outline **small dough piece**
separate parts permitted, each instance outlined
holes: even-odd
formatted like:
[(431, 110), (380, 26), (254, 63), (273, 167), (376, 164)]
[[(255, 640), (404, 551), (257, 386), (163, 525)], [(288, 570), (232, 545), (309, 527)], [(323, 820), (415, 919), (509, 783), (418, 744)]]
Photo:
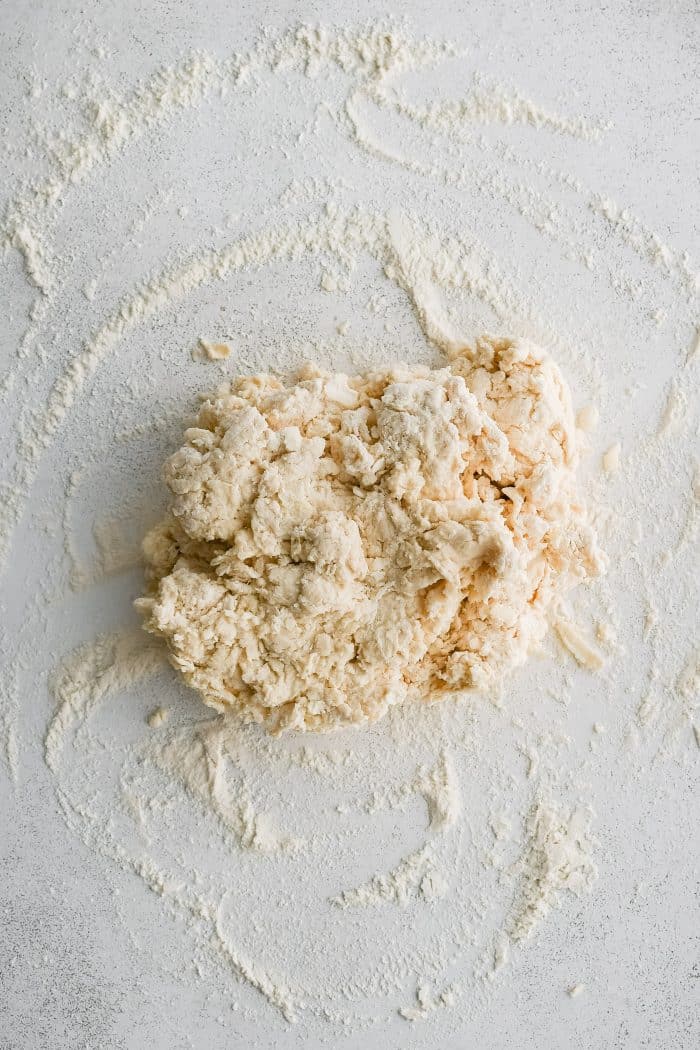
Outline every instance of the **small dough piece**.
[(604, 471), (609, 474), (616, 473), (620, 466), (621, 454), (621, 445), (617, 443), (609, 448), (603, 455), (602, 463)]
[(167, 709), (162, 706), (159, 706), (150, 713), (147, 719), (148, 725), (152, 728), (159, 728), (167, 721), (169, 713)]
[(200, 338), (196, 349), (193, 353), (193, 357), (198, 360), (207, 359), (213, 361), (220, 361), (229, 357), (231, 353), (231, 347), (226, 343), (213, 343)]
[(599, 417), (598, 408), (593, 404), (587, 404), (580, 409), (576, 417), (576, 422), (579, 429), (587, 433), (596, 429)]
[(181, 449), (165, 463), (165, 480), (172, 493), (171, 514), (145, 538), (149, 593), (138, 601), (146, 629), (167, 639), (171, 661), (211, 707), (235, 712), (276, 732), (288, 727), (315, 731), (376, 720), (411, 692), (430, 702), (462, 689), (485, 689), (525, 658), (546, 632), (551, 604), (574, 585), (601, 572), (604, 565), (576, 485), (576, 429), (569, 392), (556, 365), (530, 342), (484, 338), (440, 369), (400, 366), (350, 377), (308, 367), (288, 384), (268, 374), (236, 378), (205, 402)]

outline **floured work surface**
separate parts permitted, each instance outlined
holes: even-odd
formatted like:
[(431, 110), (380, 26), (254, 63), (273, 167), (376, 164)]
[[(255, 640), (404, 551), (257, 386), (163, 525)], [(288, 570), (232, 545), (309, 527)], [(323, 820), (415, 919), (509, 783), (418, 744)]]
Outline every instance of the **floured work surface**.
[[(507, 33), (497, 4), (475, 10), (473, 27), (444, 12), (449, 44), (431, 38), (432, 27), (362, 24), (259, 30), (243, 13), (239, 38), (222, 7), (200, 14), (198, 41), (167, 6), (155, 16), (127, 5), (118, 21), (49, 15), (36, 51), (10, 25), (7, 76), (4, 301), (11, 304), (3, 331), (2, 594), (0, 711), (8, 790), (2, 792), (4, 924), (0, 947), (10, 1046), (192, 1046), (519, 1046), (565, 1045), (607, 1046), (613, 1032), (662, 1046), (696, 1042), (689, 915), (693, 907), (698, 666), (696, 634), (698, 286), (689, 229), (674, 228), (689, 193), (668, 174), (681, 171), (688, 26), (623, 16), (598, 28), (619, 60), (595, 65), (608, 50), (560, 4), (542, 22), (509, 6)], [(313, 737), (236, 726), (205, 707), (166, 663), (164, 643), (143, 633), (132, 603), (144, 590), (139, 541), (168, 511), (160, 473), (198, 407), (191, 395), (258, 372), (286, 385), (306, 360), (328, 375), (383, 373), (403, 359), (411, 375), (435, 376), (484, 331), (543, 347), (573, 393), (579, 480), (610, 569), (550, 612), (554, 630), (502, 686), (430, 706), (408, 698), (371, 726)], [(324, 546), (319, 533), (299, 539), (299, 555)]]

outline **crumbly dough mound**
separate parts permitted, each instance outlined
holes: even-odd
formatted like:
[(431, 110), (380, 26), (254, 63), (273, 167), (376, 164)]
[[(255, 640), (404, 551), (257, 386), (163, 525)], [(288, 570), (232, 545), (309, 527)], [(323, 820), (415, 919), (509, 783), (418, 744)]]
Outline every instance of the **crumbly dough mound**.
[(286, 727), (316, 730), (376, 720), (411, 691), (430, 701), (456, 690), (487, 687), (524, 658), (545, 633), (551, 602), (576, 583), (601, 571), (602, 561), (576, 487), (576, 433), (568, 391), (555, 364), (532, 343), (484, 339), (439, 370), (401, 366), (351, 377), (306, 368), (291, 384), (269, 375), (237, 378), (203, 403), (195, 426), (185, 432), (185, 445), (166, 462), (165, 479), (172, 494), (172, 515), (149, 534), (144, 544), (149, 580), (148, 595), (138, 601), (147, 629), (166, 638), (173, 663), (212, 707), (231, 710), (276, 732)]

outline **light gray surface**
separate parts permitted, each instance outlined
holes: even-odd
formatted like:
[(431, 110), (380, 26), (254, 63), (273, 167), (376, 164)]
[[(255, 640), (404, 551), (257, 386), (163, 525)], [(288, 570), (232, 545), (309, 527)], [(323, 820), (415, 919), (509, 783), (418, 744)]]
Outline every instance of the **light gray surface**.
[[(693, 1047), (698, 1040), (696, 763), (657, 762), (630, 783), (626, 765), (617, 762), (626, 671), (616, 678), (617, 693), (576, 673), (575, 709), (566, 726), (580, 749), (589, 747), (588, 726), (598, 720), (620, 729), (603, 762), (588, 771), (597, 820), (599, 881), (592, 895), (564, 905), (517, 960), (497, 992), (465, 1017), (413, 1028), (398, 1018), (344, 1040), (321, 1029), (291, 1028), (245, 988), (240, 996), (258, 1019), (232, 1017), (226, 991), (191, 983), (180, 964), (187, 935), (138, 881), (107, 866), (64, 828), (39, 746), (49, 712), (46, 673), (72, 646), (131, 617), (129, 602), (139, 590), (138, 572), (85, 592), (48, 599), (44, 633), (36, 636), (36, 666), (21, 693), (19, 781), (0, 780), (0, 1047), (9, 1050), (144, 1047), (160, 1048), (337, 1046), (499, 1050), (551, 1047)], [(473, 47), (474, 67), (492, 73), (554, 109), (612, 120), (615, 129), (598, 145), (514, 132), (514, 142), (634, 209), (671, 244), (697, 251), (697, 104), (698, 17), (693, 4), (482, 3), (407, 5), (416, 35), (444, 36)], [(155, 147), (135, 147), (116, 162), (108, 179), (76, 188), (62, 217), (58, 240), (74, 257), (72, 284), (45, 349), (63, 356), (82, 340), (103, 311), (80, 294), (98, 249), (118, 242), (128, 222), (113, 201), (146, 199), (157, 184), (173, 183), (173, 200), (150, 224), (140, 250), (116, 254), (103, 294), (111, 300), (173, 251), (217, 243), (227, 212), (248, 216), (267, 208), (294, 177), (344, 175), (358, 199), (385, 207), (397, 197), (420, 202), (420, 193), (402, 173), (391, 174), (330, 135), (325, 151), (315, 138), (307, 154), (253, 156), (226, 109), (210, 104), (157, 133)], [(113, 362), (95, 378), (93, 397), (78, 410), (43, 466), (25, 520), (33, 523), (16, 542), (2, 587), (3, 674), (9, 678), (25, 610), (43, 586), (47, 547), (60, 545), (53, 503), (66, 465), (79, 466), (86, 442), (105, 458), (104, 480), (85, 495), (85, 540), (108, 485), (112, 504), (135, 498), (151, 521), (158, 511), (157, 468), (180, 426), (123, 454), (110, 446), (109, 404), (117, 383), (131, 375), (137, 393), (118, 424), (124, 426), (212, 382), (205, 366), (191, 364), (187, 349), (214, 325), (223, 301), (229, 329), (251, 354), (283, 337), (302, 343), (306, 332), (333, 334), (339, 305), (317, 291), (317, 275), (303, 268), (244, 284), (204, 289), (129, 341), (124, 361)], [(122, 88), (194, 47), (222, 55), (251, 45), (261, 24), (281, 29), (299, 20), (351, 24), (378, 14), (372, 3), (123, 3), (117, 8), (11, 2), (0, 8), (0, 116), (6, 148), (0, 157), (4, 184), (33, 169), (34, 158), (13, 151), (24, 132), (29, 71), (51, 82), (87, 57), (71, 51), (77, 26), (108, 49), (102, 72)], [(658, 410), (675, 349), (669, 332), (661, 332), (653, 349), (639, 344), (612, 296), (605, 297), (504, 205), (447, 189), (435, 206), (444, 221), (477, 233), (561, 323), (588, 317), (587, 340), (598, 340), (599, 364), (613, 392), (642, 377), (650, 412)], [(8, 255), (1, 291), (9, 313), (0, 341), (2, 359), (14, 356), (31, 298), (16, 255)], [(394, 291), (383, 286), (393, 327), (386, 354), (425, 354), (413, 317)], [(270, 126), (308, 118), (303, 96), (272, 89), (247, 104)], [(619, 415), (603, 417), (596, 447), (636, 439), (631, 410), (620, 394)], [(646, 651), (622, 595), (625, 648), (619, 658), (632, 678)], [(385, 338), (381, 325), (366, 316), (353, 320), (353, 335)], [(452, 65), (445, 95), (463, 93), (469, 79)], [(20, 382), (1, 432), (9, 445), (22, 386)], [(143, 361), (164, 344), (174, 347), (172, 358), (144, 370)], [(363, 303), (380, 277), (370, 272), (356, 303)], [(580, 979), (586, 994), (569, 1000), (564, 989)], [(177, 224), (174, 209), (185, 201), (190, 217)], [(585, 379), (570, 362), (572, 386)]]

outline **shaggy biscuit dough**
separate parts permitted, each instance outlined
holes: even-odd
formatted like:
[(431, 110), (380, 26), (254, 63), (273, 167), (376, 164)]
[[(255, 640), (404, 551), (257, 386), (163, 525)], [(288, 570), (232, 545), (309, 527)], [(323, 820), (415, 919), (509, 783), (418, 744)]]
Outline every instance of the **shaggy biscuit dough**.
[(269, 375), (237, 378), (204, 403), (180, 450), (165, 463), (165, 479), (173, 495), (171, 515), (147, 536), (144, 545), (149, 581), (148, 595), (138, 601), (147, 629), (166, 638), (173, 663), (212, 707), (231, 710), (276, 732), (286, 727), (316, 730), (376, 720), (411, 690), (429, 701), (463, 688), (485, 688), (526, 656), (545, 634), (551, 602), (575, 584), (602, 571), (602, 560), (576, 486), (576, 430), (569, 394), (557, 366), (531, 342), (483, 339), (439, 370), (401, 366), (351, 377), (306, 368), (291, 384)]

